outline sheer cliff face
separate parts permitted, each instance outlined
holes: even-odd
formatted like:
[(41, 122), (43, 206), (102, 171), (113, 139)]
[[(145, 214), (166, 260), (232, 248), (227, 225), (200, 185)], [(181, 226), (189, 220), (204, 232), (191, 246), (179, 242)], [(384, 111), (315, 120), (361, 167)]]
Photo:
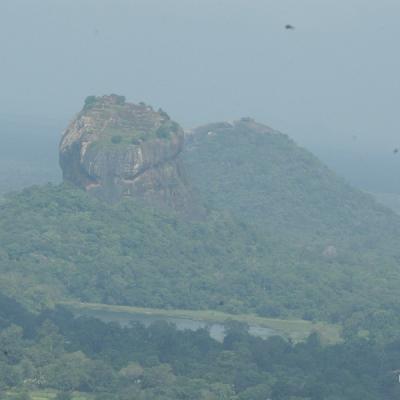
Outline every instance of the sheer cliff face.
[(63, 136), (60, 145), (60, 162), (64, 180), (72, 183), (109, 202), (115, 202), (124, 197), (136, 197), (152, 203), (178, 209), (185, 208), (190, 202), (190, 195), (182, 171), (178, 155), (182, 152), (184, 136), (182, 128), (176, 123), (170, 120), (167, 114), (161, 110), (157, 112), (145, 104), (127, 104), (122, 96), (111, 95), (100, 97), (88, 97), (82, 110), (70, 124)]

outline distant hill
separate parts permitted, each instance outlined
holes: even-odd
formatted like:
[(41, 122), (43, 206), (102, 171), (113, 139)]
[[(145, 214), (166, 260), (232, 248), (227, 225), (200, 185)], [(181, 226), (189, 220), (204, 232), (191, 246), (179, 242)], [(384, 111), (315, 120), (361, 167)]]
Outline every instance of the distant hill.
[(399, 231), (400, 218), (374, 200), (372, 196), (354, 188), (337, 176), (309, 152), (295, 144), (289, 137), (250, 119), (243, 119), (233, 123), (219, 123), (206, 125), (198, 128), (189, 134), (185, 154), (185, 165), (192, 184), (197, 188), (198, 195), (213, 209), (230, 210), (237, 216), (275, 235), (281, 235), (285, 238), (293, 237), (300, 242), (314, 240), (341, 247), (346, 247), (347, 236), (359, 236), (360, 240), (368, 236), (372, 239), (376, 235), (377, 240), (383, 232), (387, 231), (389, 235)]
[(378, 202), (393, 210), (395, 212), (400, 215), (400, 194), (392, 193), (384, 193), (370, 192), (370, 193), (376, 200)]
[(45, 184), (49, 182), (58, 183), (61, 179), (61, 175), (59, 171), (45, 162), (20, 160), (12, 159), (4, 157), (0, 159), (0, 168), (1, 172), (0, 179), (0, 196), (12, 191), (19, 191), (26, 187), (32, 186), (34, 184)]
[(36, 184), (44, 184), (48, 182), (58, 183), (61, 182), (61, 172), (58, 166), (57, 148), (64, 122), (60, 119), (41, 120), (26, 116), (15, 116), (7, 118), (0, 114), (0, 135), (1, 139), (0, 152), (0, 196), (7, 192), (20, 190), (26, 187)]

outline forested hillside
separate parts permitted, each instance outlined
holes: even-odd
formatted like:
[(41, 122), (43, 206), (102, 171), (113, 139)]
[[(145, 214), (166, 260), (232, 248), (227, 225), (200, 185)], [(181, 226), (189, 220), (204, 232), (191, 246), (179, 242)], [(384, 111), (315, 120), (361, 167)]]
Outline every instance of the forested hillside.
[(10, 299), (1, 295), (2, 324), (0, 332), (0, 398), (10, 400), (48, 399), (67, 400), (76, 399), (115, 400), (146, 399), (163, 400), (262, 400), (269, 398), (280, 400), (296, 399), (301, 400), (337, 399), (346, 400), (391, 400), (400, 396), (396, 372), (400, 348), (398, 341), (383, 345), (357, 338), (332, 346), (322, 346), (314, 333), (304, 343), (292, 344), (277, 336), (265, 340), (250, 336), (245, 325), (231, 323), (223, 343), (215, 342), (204, 328), (197, 331), (177, 331), (173, 326), (161, 321), (155, 322), (147, 328), (136, 323), (129, 327), (122, 328), (116, 324), (106, 324), (98, 320), (85, 318), (76, 319), (62, 308), (44, 311), (38, 315), (31, 315)]
[[(234, 313), (255, 312), (263, 316), (282, 317), (296, 317), (344, 322), (349, 332), (361, 330), (381, 331), (382, 321), (394, 328), (397, 324), (397, 292), (400, 282), (398, 264), (394, 254), (397, 248), (387, 254), (379, 247), (371, 246), (371, 250), (349, 251), (336, 254), (323, 253), (324, 248), (310, 240), (309, 248), (301, 248), (241, 221), (227, 212), (210, 212), (204, 221), (186, 220), (179, 216), (146, 208), (130, 199), (112, 206), (90, 197), (84, 192), (67, 186), (47, 186), (28, 189), (8, 197), (0, 206), (0, 238), (2, 245), (0, 255), (1, 289), (34, 310), (64, 299), (164, 308), (213, 309)], [(385, 335), (390, 335), (392, 331), (386, 328)]]
[[(308, 152), (298, 147), (287, 137), (248, 119), (234, 124), (223, 123), (200, 128), (189, 137), (182, 162), (195, 199), (204, 205), (204, 213), (191, 217), (167, 208), (153, 208), (133, 196), (112, 204), (106, 203), (69, 184), (37, 186), (4, 197), (0, 203), (0, 389), (0, 398), (27, 400), (35, 393), (38, 398), (116, 400), (140, 399), (249, 400), (390, 399), (398, 397), (398, 332), (400, 328), (400, 302), (397, 297), (400, 284), (400, 219), (396, 214), (375, 202), (372, 197), (352, 188), (336, 176)], [(229, 313), (251, 313), (274, 318), (301, 318), (312, 321), (330, 321), (342, 326), (342, 341), (333, 346), (321, 344), (317, 334), (313, 334), (304, 342), (296, 344), (275, 336), (265, 340), (250, 336), (245, 325), (230, 321), (223, 343), (214, 342), (205, 329), (183, 332), (164, 322), (158, 322), (146, 327), (136, 323), (127, 328), (87, 318), (75, 319), (63, 308), (47, 309), (65, 300), (174, 309), (220, 310)]]
[(347, 247), (348, 239), (352, 238), (353, 245), (357, 240), (359, 247), (369, 247), (378, 240), (380, 247), (386, 240), (390, 241), (400, 233), (400, 218), (378, 203), (369, 195), (352, 187), (332, 172), (310, 152), (298, 146), (287, 136), (250, 119), (245, 118), (232, 123), (225, 122), (206, 125), (193, 130), (187, 137), (185, 156), (185, 164), (191, 182), (197, 189), (197, 193), (210, 208), (231, 211), (240, 218), (288, 241), (293, 239), (299, 244), (310, 245), (313, 240), (335, 246), (339, 253)]
[(378, 193), (374, 192), (370, 194), (379, 202), (387, 207), (391, 209), (395, 212), (400, 215), (400, 196), (399, 194), (391, 193)]
[(8, 196), (0, 202), (0, 289), (34, 311), (63, 300), (162, 308), (197, 309), (213, 309), (231, 313), (256, 313), (262, 316), (326, 321), (344, 324), (344, 335), (359, 334), (386, 340), (394, 335), (400, 325), (398, 291), (400, 284), (400, 217), (374, 201), (372, 197), (353, 188), (337, 177), (315, 157), (285, 136), (250, 119), (243, 119), (237, 122), (213, 124), (198, 128), (187, 137), (182, 166), (195, 201), (205, 205), (205, 212), (195, 218), (186, 216), (167, 208), (151, 208), (133, 195), (114, 204), (103, 203), (84, 191), (68, 185), (33, 187)]

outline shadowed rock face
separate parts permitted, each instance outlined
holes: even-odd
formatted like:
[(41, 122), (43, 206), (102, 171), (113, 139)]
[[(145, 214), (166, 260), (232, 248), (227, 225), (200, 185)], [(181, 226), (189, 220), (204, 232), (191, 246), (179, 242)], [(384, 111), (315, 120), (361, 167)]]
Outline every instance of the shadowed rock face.
[(157, 112), (145, 104), (138, 105), (126, 103), (124, 97), (115, 95), (99, 97), (88, 97), (82, 110), (70, 124), (64, 134), (60, 144), (60, 162), (64, 180), (82, 188), (100, 198), (109, 202), (115, 202), (124, 197), (136, 197), (156, 205), (163, 205), (180, 210), (187, 207), (191, 202), (190, 195), (178, 157), (183, 148), (184, 136), (182, 128), (176, 123), (170, 120), (169, 116), (161, 110)]

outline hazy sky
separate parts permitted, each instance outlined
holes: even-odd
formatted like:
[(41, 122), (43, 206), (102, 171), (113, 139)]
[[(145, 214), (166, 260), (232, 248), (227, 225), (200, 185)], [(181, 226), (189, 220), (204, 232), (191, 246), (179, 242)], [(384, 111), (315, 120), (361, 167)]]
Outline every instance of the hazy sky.
[[(341, 152), (344, 158), (352, 156), (367, 159), (393, 157), (392, 149), (400, 145), (399, 129), (400, 83), (400, 53), (398, 49), (400, 34), (400, 0), (0, 0), (0, 117), (26, 115), (38, 118), (59, 118), (67, 120), (81, 107), (84, 98), (89, 94), (122, 93), (131, 101), (146, 101), (156, 107), (160, 106), (185, 127), (213, 121), (251, 116), (290, 135), (300, 143), (329, 157), (334, 151), (336, 163)], [(283, 29), (288, 22), (297, 28), (290, 31)], [(400, 156), (389, 164), (398, 167)]]

